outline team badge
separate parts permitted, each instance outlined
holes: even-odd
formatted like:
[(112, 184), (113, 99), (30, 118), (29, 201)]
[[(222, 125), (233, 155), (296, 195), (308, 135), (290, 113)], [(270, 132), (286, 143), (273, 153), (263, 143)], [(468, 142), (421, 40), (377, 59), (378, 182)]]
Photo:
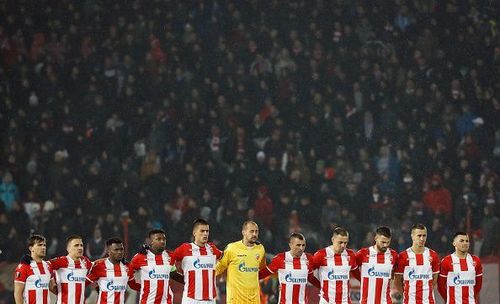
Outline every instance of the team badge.
[(256, 260), (259, 260), (260, 259), (260, 255), (258, 254), (255, 255)]

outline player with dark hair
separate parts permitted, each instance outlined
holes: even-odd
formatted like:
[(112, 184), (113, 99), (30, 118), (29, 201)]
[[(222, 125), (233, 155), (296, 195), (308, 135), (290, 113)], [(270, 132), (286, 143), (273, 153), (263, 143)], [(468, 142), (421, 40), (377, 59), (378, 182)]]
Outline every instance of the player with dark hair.
[(28, 249), (30, 253), (23, 256), (15, 271), (14, 286), (14, 298), (16, 304), (28, 304), (49, 303), (49, 287), (52, 274), (52, 269), (49, 263), (43, 260), (46, 256), (46, 240), (43, 236), (35, 234), (28, 239)]
[(135, 272), (139, 272), (140, 284), (139, 303), (173, 303), (173, 293), (170, 286), (170, 279), (172, 274), (176, 274), (175, 263), (175, 259), (171, 253), (166, 250), (166, 234), (164, 230), (160, 229), (153, 229), (148, 232), (148, 236), (149, 244), (133, 257), (129, 266), (129, 276), (133, 277)]
[(320, 303), (325, 303), (346, 304), (350, 303), (350, 273), (359, 279), (359, 273), (357, 276), (354, 272), (359, 272), (354, 251), (347, 248), (349, 237), (349, 232), (344, 228), (338, 227), (333, 230), (331, 241), (332, 245), (322, 249), (316, 252), (313, 258), (313, 268), (318, 270), (319, 280), (321, 284), (320, 291)]
[(129, 276), (128, 264), (124, 259), (124, 246), (122, 240), (118, 238), (111, 238), (106, 241), (106, 252), (108, 257), (105, 259), (96, 261), (87, 276), (86, 280), (90, 283), (96, 283), (99, 289), (97, 304), (124, 304), (127, 285), (136, 290), (140, 290), (140, 285), (136, 283), (133, 276)]
[(210, 227), (208, 222), (203, 219), (198, 219), (194, 221), (192, 231), (193, 241), (189, 243), (182, 243), (174, 252), (175, 259), (180, 264), (180, 268), (184, 275), (185, 282), (182, 300), (183, 304), (215, 303), (216, 295), (216, 284), (215, 269), (216, 261), (221, 258), (222, 252), (214, 244), (209, 242)]
[(292, 233), (289, 238), (289, 251), (277, 254), (268, 266), (259, 271), (259, 279), (263, 279), (274, 273), (278, 272), (279, 288), (279, 298), (278, 303), (282, 304), (297, 303), (308, 303), (307, 290), (307, 283), (310, 282), (314, 285), (319, 288), (319, 281), (313, 276), (312, 261), (312, 255), (304, 252), (306, 247), (306, 238), (300, 233)]
[(439, 292), (447, 304), (474, 304), (479, 303), (479, 295), (482, 285), (483, 271), (481, 262), (479, 258), (469, 253), (469, 237), (466, 232), (458, 231), (453, 238), (453, 245), (456, 251), (442, 259), (438, 283), (438, 288)]
[(375, 232), (375, 244), (370, 247), (360, 249), (356, 254), (357, 263), (360, 268), (361, 295), (360, 304), (391, 304), (392, 300), (390, 294), (390, 282), (393, 277), (394, 271), (397, 264), (397, 252), (389, 248), (392, 236), (390, 228), (383, 226), (379, 226)]

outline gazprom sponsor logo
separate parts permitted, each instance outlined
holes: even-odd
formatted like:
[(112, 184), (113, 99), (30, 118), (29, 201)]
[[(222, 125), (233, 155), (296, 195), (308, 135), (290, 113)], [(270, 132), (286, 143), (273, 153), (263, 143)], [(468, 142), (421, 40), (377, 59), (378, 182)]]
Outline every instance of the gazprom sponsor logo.
[(335, 274), (333, 269), (330, 271), (329, 271), (327, 275), (329, 280), (348, 280), (349, 278), (349, 276), (345, 274)]
[(148, 273), (149, 278), (155, 280), (163, 279), (168, 280), (169, 278), (169, 274), (165, 274), (157, 273), (156, 272), (154, 268)]
[(111, 280), (111, 281), (107, 283), (106, 287), (107, 291), (114, 291), (118, 292), (127, 290), (125, 285), (114, 285), (114, 281)]
[(214, 268), (214, 264), (212, 263), (201, 263), (200, 259), (198, 257), (193, 263), (193, 267), (197, 269), (212, 269)]
[(73, 271), (71, 271), (67, 276), (67, 280), (71, 282), (85, 282), (86, 278), (84, 277), (79, 276), (75, 276)]
[(415, 274), (415, 270), (413, 267), (413, 269), (409, 271), (408, 276), (409, 279), (412, 280), (429, 280), (431, 279), (431, 275), (429, 274)]
[(475, 280), (471, 279), (467, 279), (465, 280), (461, 279), (459, 274), (453, 278), (453, 283), (456, 285), (473, 285), (475, 284)]
[(239, 264), (238, 269), (241, 272), (258, 272), (259, 270), (259, 268), (257, 267), (247, 267), (245, 263), (244, 262)]
[(303, 284), (307, 283), (307, 279), (305, 278), (298, 278), (293, 276), (292, 273), (287, 273), (284, 278), (287, 283)]
[(370, 277), (376, 277), (389, 278), (391, 277), (391, 273), (390, 272), (376, 271), (374, 266), (370, 267), (367, 272)]
[(35, 287), (38, 288), (47, 288), (49, 287), (49, 283), (43, 283), (41, 278), (39, 277), (34, 283)]

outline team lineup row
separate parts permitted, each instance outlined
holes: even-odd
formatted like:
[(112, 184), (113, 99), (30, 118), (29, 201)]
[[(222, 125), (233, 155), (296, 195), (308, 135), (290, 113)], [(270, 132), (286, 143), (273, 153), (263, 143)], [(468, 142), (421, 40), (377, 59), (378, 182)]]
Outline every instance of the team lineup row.
[(40, 235), (34, 235), (28, 239), (29, 254), (23, 257), (15, 271), (14, 286), (15, 304), (49, 303), (49, 291), (57, 295), (57, 304), (85, 304), (85, 286), (92, 285), (98, 289), (97, 304), (124, 304), (127, 286), (139, 292), (139, 303), (149, 304), (174, 303), (169, 281), (174, 280), (184, 284), (181, 303), (194, 304), (215, 303), (217, 298), (216, 285), (216, 276), (226, 273), (226, 303), (237, 304), (260, 304), (261, 300), (259, 280), (276, 273), (279, 283), (279, 303), (308, 303), (307, 284), (311, 284), (319, 288), (320, 303), (352, 303), (349, 294), (351, 277), (360, 281), (360, 302), (364, 304), (392, 303), (390, 291), (391, 280), (402, 295), (404, 304), (423, 303), (435, 304), (434, 290), (436, 286), (446, 303), (477, 304), (482, 282), (482, 267), (479, 258), (468, 253), (470, 240), (466, 232), (457, 232), (452, 240), (456, 251), (440, 260), (436, 252), (426, 247), (427, 229), (423, 224), (415, 224), (411, 230), (412, 246), (399, 254), (390, 248), (391, 230), (383, 225), (375, 230), (374, 245), (355, 252), (347, 247), (350, 233), (344, 228), (338, 227), (333, 230), (331, 245), (312, 254), (306, 253), (306, 238), (301, 233), (292, 233), (289, 238), (289, 250), (278, 254), (266, 265), (264, 246), (258, 242), (259, 228), (255, 222), (249, 221), (242, 224), (242, 239), (227, 245), (223, 252), (209, 241), (209, 223), (199, 218), (193, 225), (193, 241), (182, 244), (172, 252), (166, 250), (166, 234), (162, 229), (149, 230), (147, 244), (128, 262), (124, 260), (124, 245), (118, 237), (106, 240), (107, 257), (92, 262), (83, 255), (84, 245), (81, 236), (73, 235), (67, 238), (67, 255), (46, 261), (46, 239)]

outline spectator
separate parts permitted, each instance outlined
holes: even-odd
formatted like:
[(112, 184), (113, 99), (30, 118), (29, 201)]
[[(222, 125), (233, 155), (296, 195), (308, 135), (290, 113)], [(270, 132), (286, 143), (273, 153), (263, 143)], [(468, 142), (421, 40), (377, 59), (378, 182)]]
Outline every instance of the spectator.
[(442, 184), (442, 179), (438, 174), (434, 174), (431, 178), (431, 182), (428, 190), (424, 194), (423, 200), (426, 207), (436, 216), (443, 215), (447, 217), (451, 214), (452, 208), (451, 193)]
[(6, 210), (9, 211), (14, 207), (15, 201), (19, 199), (19, 192), (18, 188), (15, 183), (14, 185), (12, 174), (10, 172), (6, 172), (3, 176), (2, 178), (2, 182), (0, 184), (0, 199), (3, 203)]

